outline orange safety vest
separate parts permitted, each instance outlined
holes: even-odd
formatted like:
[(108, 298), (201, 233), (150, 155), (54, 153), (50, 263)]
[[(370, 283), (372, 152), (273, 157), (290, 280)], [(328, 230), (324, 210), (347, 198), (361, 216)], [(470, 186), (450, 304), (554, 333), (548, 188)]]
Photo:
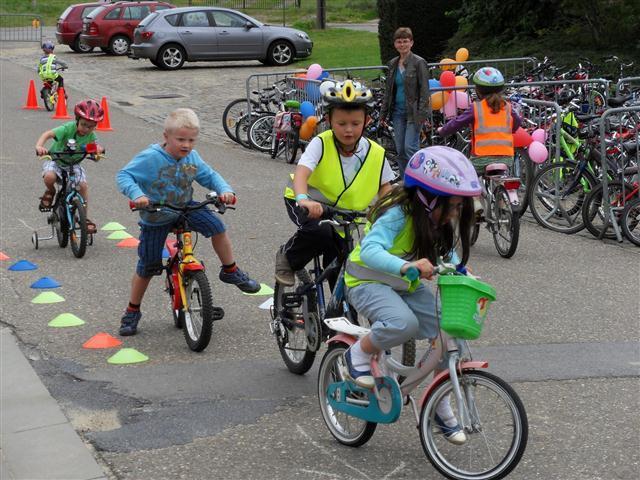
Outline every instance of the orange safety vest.
[(504, 109), (502, 109), (497, 113), (493, 113), (485, 100), (474, 102), (474, 122), (472, 144), (472, 154), (475, 156), (514, 156), (512, 124), (513, 120), (511, 114), (511, 104), (507, 102)]

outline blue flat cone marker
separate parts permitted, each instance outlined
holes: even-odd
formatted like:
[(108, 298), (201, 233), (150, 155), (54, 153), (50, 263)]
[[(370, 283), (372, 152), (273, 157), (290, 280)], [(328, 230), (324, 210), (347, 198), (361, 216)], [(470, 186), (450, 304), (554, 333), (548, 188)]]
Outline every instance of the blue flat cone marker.
[(8, 270), (17, 271), (23, 271), (34, 270), (38, 268), (37, 265), (34, 264), (26, 260), (20, 260), (8, 267)]
[(61, 286), (58, 282), (53, 279), (49, 277), (42, 277), (31, 285), (31, 288), (38, 289), (48, 289), (57, 288)]
[(242, 292), (246, 295), (250, 295), (259, 296), (264, 295), (262, 296), (272, 295), (274, 292), (272, 288), (267, 285), (263, 283), (261, 283), (261, 287), (259, 291), (255, 293), (248, 293)]
[(163, 248), (162, 254), (162, 258), (165, 259), (169, 258), (170, 256), (170, 254), (167, 248)]
[(83, 325), (86, 323), (83, 320), (76, 316), (70, 313), (64, 313), (59, 315), (49, 322), (47, 326), (58, 328), (73, 327)]
[(144, 362), (149, 360), (149, 357), (148, 357), (135, 349), (131, 348), (123, 348), (115, 354), (106, 361), (111, 364), (128, 364)]
[(32, 298), (31, 303), (38, 304), (44, 304), (64, 302), (65, 298), (59, 295), (54, 292), (47, 292), (49, 291), (41, 293), (33, 299)]
[(125, 230), (124, 226), (117, 222), (110, 222), (106, 224), (100, 229), (103, 231), (112, 231)]
[(113, 231), (108, 237), (107, 235), (107, 239), (117, 240), (121, 240), (129, 238), (132, 238), (132, 235), (127, 232), (123, 230)]

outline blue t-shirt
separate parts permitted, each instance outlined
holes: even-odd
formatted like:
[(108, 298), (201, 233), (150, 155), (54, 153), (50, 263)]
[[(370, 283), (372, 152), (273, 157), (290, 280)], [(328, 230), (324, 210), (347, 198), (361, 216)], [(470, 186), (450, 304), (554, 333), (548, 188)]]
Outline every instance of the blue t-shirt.
[(404, 71), (400, 72), (402, 71), (399, 66), (396, 71), (394, 84), (396, 88), (395, 98), (394, 105), (394, 113), (399, 114), (404, 114), (406, 111), (406, 101), (404, 85)]

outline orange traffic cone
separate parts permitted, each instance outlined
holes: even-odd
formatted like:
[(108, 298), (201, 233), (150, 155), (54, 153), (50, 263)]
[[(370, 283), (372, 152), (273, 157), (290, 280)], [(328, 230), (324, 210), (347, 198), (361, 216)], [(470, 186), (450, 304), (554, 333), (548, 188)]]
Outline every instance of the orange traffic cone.
[(56, 113), (50, 118), (57, 119), (71, 119), (72, 117), (68, 115), (67, 111), (66, 98), (65, 92), (63, 87), (58, 88), (58, 97), (56, 105)]
[(99, 131), (113, 131), (110, 124), (109, 112), (108, 105), (106, 97), (103, 96), (101, 102), (101, 106), (104, 111), (104, 116), (102, 121), (98, 123), (96, 130)]
[(33, 79), (31, 79), (29, 85), (28, 94), (26, 104), (21, 109), (34, 109), (32, 110), (43, 109), (38, 104), (36, 94), (35, 83)]

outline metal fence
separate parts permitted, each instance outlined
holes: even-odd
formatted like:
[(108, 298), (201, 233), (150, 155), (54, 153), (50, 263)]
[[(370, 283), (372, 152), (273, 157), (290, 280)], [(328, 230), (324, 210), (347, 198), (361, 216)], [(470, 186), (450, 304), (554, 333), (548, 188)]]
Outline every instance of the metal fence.
[(525, 74), (530, 71), (536, 66), (538, 61), (535, 57), (515, 57), (513, 58), (485, 59), (461, 62), (454, 62), (444, 65), (440, 63), (428, 63), (429, 78), (436, 78), (443, 69), (443, 67), (450, 67), (455, 69), (456, 75), (467, 76), (471, 76), (479, 68), (487, 66), (493, 67), (499, 69), (506, 81), (524, 77)]
[(286, 14), (287, 8), (296, 7), (300, 7), (300, 0), (189, 0), (189, 6), (211, 6), (227, 8), (238, 10), (248, 13), (252, 13), (260, 11), (282, 11), (282, 24), (286, 25)]
[(620, 95), (621, 93), (625, 93), (626, 90), (634, 84), (636, 88), (640, 88), (640, 77), (625, 77), (627, 78), (622, 78), (617, 82), (616, 87), (616, 95)]
[(0, 14), (0, 41), (29, 42), (36, 42), (40, 43), (42, 40), (42, 18), (40, 15), (24, 14), (6, 14)]

